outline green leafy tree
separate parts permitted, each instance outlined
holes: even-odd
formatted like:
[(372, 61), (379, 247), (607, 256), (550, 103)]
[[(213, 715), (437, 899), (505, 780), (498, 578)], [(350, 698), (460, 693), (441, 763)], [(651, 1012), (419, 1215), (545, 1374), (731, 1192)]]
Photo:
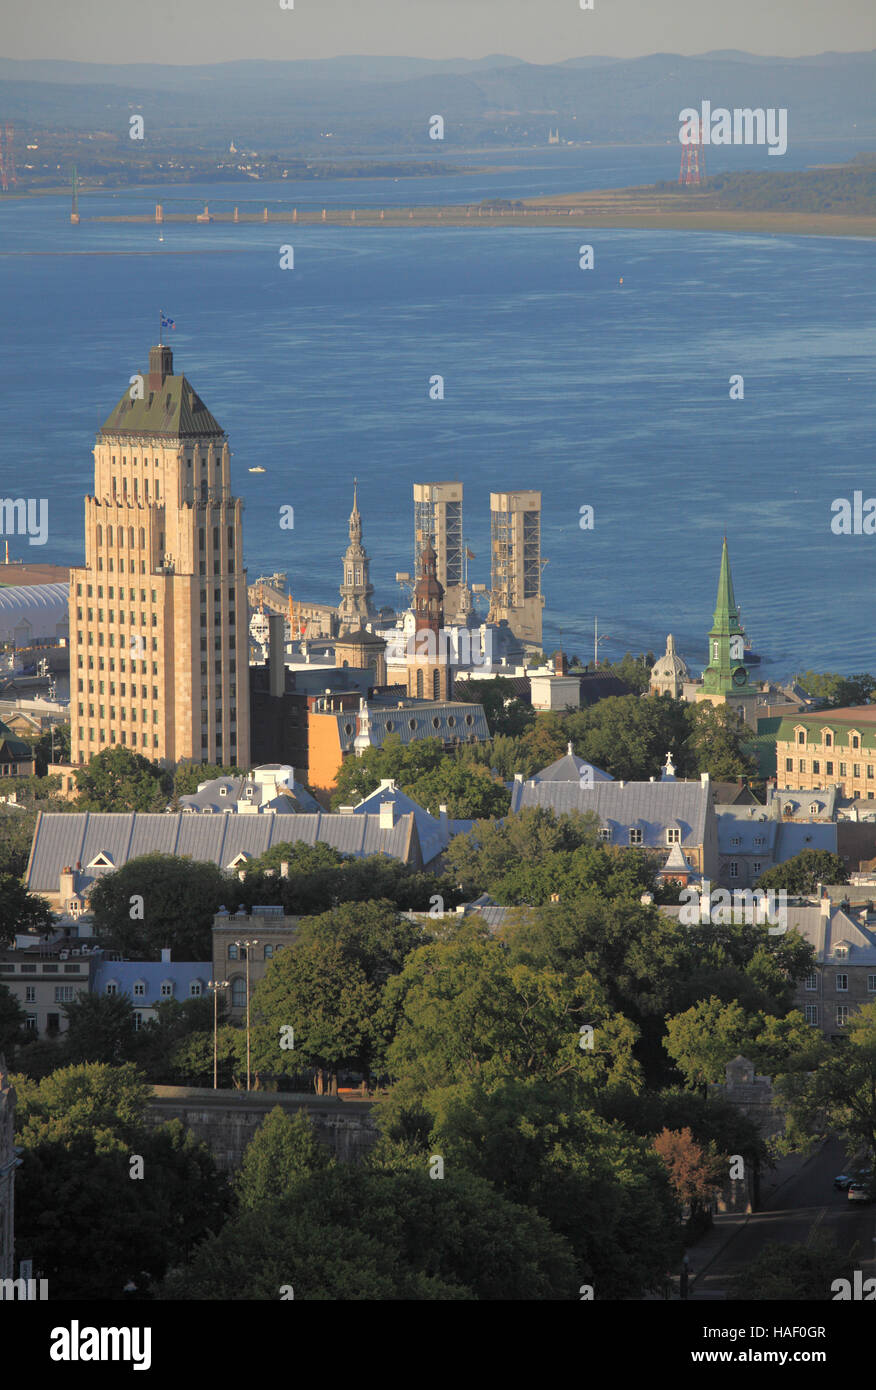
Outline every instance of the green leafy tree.
[(75, 809), (98, 812), (165, 811), (172, 789), (172, 778), (160, 765), (124, 747), (116, 746), (102, 750), (91, 758), (86, 766), (76, 770), (78, 795)]
[(34, 739), (27, 738), (26, 741), (30, 743), (36, 760), (36, 774), (38, 778), (46, 778), (48, 766), (51, 762), (69, 765), (71, 753), (70, 724), (62, 724), (49, 729)]
[(828, 1049), (814, 1070), (789, 1072), (779, 1078), (776, 1088), (779, 1104), (785, 1112), (787, 1126), (782, 1147), (787, 1151), (804, 1150), (826, 1132), (843, 1138), (851, 1149), (860, 1148), (869, 1153), (876, 1151), (876, 1004), (866, 1004), (853, 1015), (848, 1026), (846, 1040), (839, 1046)]
[(187, 1269), (167, 1279), (162, 1296), (173, 1299), (276, 1300), (283, 1288), (293, 1288), (295, 1301), (544, 1300), (575, 1298), (579, 1281), (569, 1248), (536, 1213), (509, 1202), (482, 1180), (449, 1170), (441, 1182), (430, 1181), (425, 1163), (419, 1171), (390, 1172), (340, 1165), (302, 1179), (285, 1199), (246, 1209), (200, 1247)]
[(393, 779), (399, 787), (415, 783), (422, 776), (440, 767), (447, 757), (442, 742), (437, 739), (416, 740), (404, 746), (399, 736), (394, 733), (387, 736), (380, 748), (367, 748), (361, 757), (346, 759), (337, 773), (336, 789), (330, 802), (334, 810), (340, 805), (355, 804), (377, 788), (381, 780)]
[(644, 781), (659, 774), (668, 750), (674, 752), (680, 776), (687, 775), (691, 760), (687, 745), (690, 730), (687, 705), (664, 695), (643, 699), (636, 695), (604, 698), (590, 707), (569, 713), (562, 722), (567, 738), (572, 739), (575, 753), (618, 779)]
[(599, 669), (605, 671), (623, 681), (635, 695), (645, 694), (649, 690), (651, 670), (655, 662), (654, 652), (650, 652), (636, 656), (627, 651), (620, 662), (604, 663)]
[(791, 1008), (797, 984), (813, 971), (815, 960), (812, 947), (794, 930), (773, 937), (766, 924), (738, 920), (742, 914), (736, 913), (736, 920), (726, 924), (711, 923), (687, 927), (685, 935), (687, 966), (675, 979), (672, 994), (672, 1012), (679, 1013), (696, 1002), (715, 996), (726, 1002), (738, 1002), (750, 1015), (759, 1011), (781, 1016)]
[[(156, 1003), (154, 1017), (147, 1020), (136, 1033), (131, 1022), (131, 1036), (133, 1040), (126, 1055), (135, 1061), (151, 1082), (161, 1084), (178, 1084), (181, 1080), (176, 1061), (177, 1049), (189, 1036), (204, 1037), (208, 1040), (210, 1053), (209, 1084), (212, 1084), (212, 1055), (213, 1003), (212, 996), (182, 1000), (166, 1000)], [(224, 1021), (225, 1005), (220, 991), (217, 1012), (219, 1022)]]
[(384, 901), (344, 902), (328, 912), (301, 920), (296, 937), (298, 947), (335, 942), (348, 959), (358, 964), (368, 982), (382, 987), (390, 977), (401, 970), (408, 955), (429, 939), (422, 925), (400, 915), (394, 904)]
[(581, 1106), (580, 1081), (571, 1071), (546, 1083), (542, 1076), (503, 1079), (487, 1087), (476, 1078), (425, 1092), (403, 1083), (376, 1110), (382, 1136), (375, 1160), (415, 1165), (438, 1153), (444, 1156), (445, 1172), (465, 1170), (489, 1182), (509, 1200), (538, 1212), (573, 1247), (578, 1280), (592, 1283), (600, 1299), (635, 1298), (664, 1285), (665, 1273), (681, 1250), (676, 1201), (665, 1170), (650, 1144)]
[(161, 947), (171, 946), (174, 959), (194, 961), (212, 959), (211, 931), (214, 914), (223, 903), (230, 907), (234, 882), (215, 865), (162, 854), (150, 854), (131, 860), (115, 872), (102, 876), (94, 885), (91, 900), (96, 932), (109, 948), (132, 960), (159, 959)]
[(401, 787), (403, 792), (436, 816), (442, 804), (446, 805), (450, 817), (462, 819), (485, 819), (506, 815), (510, 804), (510, 793), (502, 783), (493, 779), (486, 769), (472, 766), (448, 758), (438, 767)]
[(576, 850), (583, 845), (597, 844), (598, 820), (592, 813), (555, 814), (549, 809), (532, 806), (500, 822), (479, 821), (469, 833), (453, 837), (444, 856), (449, 876), (460, 884), (464, 893), (471, 896), (498, 888), (520, 863), (538, 864), (551, 854)]
[(29, 1148), (45, 1143), (67, 1144), (78, 1138), (93, 1139), (96, 1152), (130, 1151), (132, 1142), (142, 1131), (146, 1105), (151, 1098), (151, 1089), (135, 1066), (129, 1063), (118, 1066), (95, 1063), (63, 1067), (39, 1082), (20, 1075), (15, 1076), (17, 1141)]
[(533, 725), (536, 716), (531, 706), (517, 696), (513, 682), (503, 676), (487, 680), (471, 680), (467, 682), (469, 698), (482, 706), (490, 730), (494, 736), (520, 736)]
[(5, 1054), (9, 1060), (17, 1046), (24, 1041), (23, 1032), (26, 1016), (17, 999), (4, 984), (0, 984), (0, 1055)]
[[(504, 947), (493, 941), (462, 939), (421, 948), (409, 957), (402, 972), (389, 981), (384, 992), (383, 1013), (395, 1034), (387, 1053), (390, 1073), (428, 1089), (478, 1078), (486, 1087), (497, 1079), (514, 1076), (538, 1076), (546, 1080), (567, 1073), (575, 1074), (587, 1090), (609, 1082), (639, 1085), (639, 1070), (631, 1055), (637, 1031), (626, 1019), (611, 1013), (596, 982), (586, 974), (576, 978), (523, 964), (512, 964)], [(582, 1047), (581, 1026), (591, 1028), (587, 1047)]]
[(731, 1299), (749, 1301), (831, 1301), (834, 1296), (831, 1286), (836, 1278), (852, 1276), (851, 1260), (830, 1238), (816, 1234), (805, 1243), (770, 1242), (733, 1277), (730, 1294)]
[(64, 1006), (63, 1011), (68, 1021), (68, 1027), (61, 1041), (65, 1059), (70, 1064), (93, 1063), (117, 1063), (133, 1059), (137, 1045), (137, 1036), (134, 1031), (132, 1002), (127, 995), (99, 995), (82, 991), (76, 1000)]
[(757, 760), (745, 748), (752, 736), (752, 730), (730, 706), (715, 707), (707, 701), (688, 706), (687, 712), (690, 729), (685, 751), (694, 771), (699, 773), (708, 772), (711, 779), (718, 781), (732, 781), (740, 777), (757, 777)]
[(317, 1137), (313, 1123), (305, 1109), (299, 1109), (292, 1117), (279, 1104), (268, 1115), (247, 1146), (234, 1185), (241, 1208), (252, 1208), (265, 1201), (287, 1196), (301, 1180), (328, 1167), (332, 1160), (326, 1148)]
[[(170, 1084), (210, 1087), (213, 1085), (214, 1043), (213, 1029), (186, 1033), (173, 1044), (169, 1057)], [(217, 1029), (216, 1041), (217, 1077), (219, 1088), (229, 1088), (235, 1076), (241, 1074), (241, 1056), (245, 1056), (240, 1029), (227, 1025)]]
[(290, 1061), (289, 1053), (280, 1050), (281, 1028), (293, 1027), (296, 1056), (316, 1070), (317, 1094), (324, 1094), (327, 1086), (336, 1094), (338, 1070), (346, 1066), (368, 1071), (375, 1039), (373, 1019), (380, 992), (368, 980), (361, 966), (336, 942), (309, 941), (290, 945), (274, 958), (254, 992), (253, 1007), (261, 1022), (274, 1033), (277, 1063)]
[(29, 893), (16, 876), (3, 873), (0, 877), (0, 945), (11, 944), (16, 934), (29, 932), (48, 933), (54, 924), (51, 908), (46, 899)]
[(597, 893), (608, 899), (626, 898), (638, 902), (643, 892), (656, 893), (655, 881), (657, 869), (664, 857), (637, 849), (622, 850), (587, 844), (574, 850), (549, 853), (538, 861), (519, 861), (491, 890), (500, 902), (511, 904), (542, 904), (550, 902), (556, 895), (562, 901)]
[(761, 1014), (747, 1014), (740, 1004), (733, 1002), (726, 1003), (713, 996), (682, 1013), (667, 1019), (665, 1048), (692, 1088), (724, 1080), (726, 1064), (741, 1053), (752, 1060), (760, 1071), (771, 1076), (790, 1070), (807, 1069), (816, 1064), (823, 1054), (823, 1044), (818, 1034), (808, 1025), (799, 1010), (783, 1018)]
[(876, 678), (867, 673), (846, 677), (836, 673), (819, 673), (809, 670), (798, 678), (798, 684), (811, 696), (818, 700), (821, 708), (838, 708), (868, 704), (876, 687)]
[[(16, 1181), (16, 1241), (48, 1279), (51, 1297), (63, 1300), (121, 1300), (132, 1280), (142, 1298), (173, 1264), (182, 1262), (195, 1244), (220, 1227), (228, 1208), (228, 1186), (217, 1172), (209, 1151), (176, 1121), (151, 1133), (140, 1128), (131, 1135), (132, 1151), (105, 1150), (83, 1132), (25, 1147), (22, 1166)], [(142, 1159), (143, 1178), (132, 1181), (131, 1155)]]
[(765, 871), (757, 881), (757, 888), (765, 890), (784, 890), (791, 895), (801, 896), (815, 893), (818, 884), (844, 884), (848, 882), (848, 867), (838, 855), (822, 850), (805, 850), (792, 858)]

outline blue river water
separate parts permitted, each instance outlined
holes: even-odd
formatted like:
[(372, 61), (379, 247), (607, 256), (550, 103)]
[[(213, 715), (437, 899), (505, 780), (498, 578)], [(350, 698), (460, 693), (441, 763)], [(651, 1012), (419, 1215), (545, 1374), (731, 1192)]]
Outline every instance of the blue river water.
[[(230, 434), (235, 490), (245, 498), (245, 550), (250, 576), (285, 569), (297, 598), (335, 602), (355, 474), (378, 602), (402, 601), (393, 575), (412, 566), (412, 482), (457, 478), (465, 484), (465, 536), (474, 555), (469, 579), (489, 582), (489, 491), (529, 487), (542, 489), (546, 644), (590, 656), (594, 616), (607, 637), (601, 655), (662, 648), (669, 630), (690, 662), (701, 663), (714, 604), (722, 537), (726, 532), (743, 620), (771, 676), (805, 669), (876, 670), (872, 596), (876, 581), (876, 537), (833, 535), (831, 500), (875, 491), (873, 402), (876, 361), (876, 280), (871, 240), (565, 228), (378, 229), (251, 224), (107, 224), (88, 220), (102, 213), (144, 212), (160, 198), (168, 211), (234, 206), (376, 206), (529, 195), (677, 178), (678, 146), (546, 150), (443, 156), (498, 172), (441, 178), (126, 190), (82, 197), (82, 225), (71, 228), (67, 198), (0, 199), (0, 495), (48, 498), (49, 542), (40, 548), (14, 537), (9, 550), (26, 559), (73, 563), (82, 559), (83, 496), (92, 487), (94, 436), (157, 340), (159, 310), (172, 315), (174, 360)], [(848, 142), (791, 148), (782, 169), (837, 162), (867, 146)], [(764, 151), (717, 149), (710, 169), (771, 167)], [(295, 507), (294, 531), (279, 529), (280, 506)], [(594, 246), (594, 270), (579, 269), (579, 246)], [(444, 376), (444, 400), (429, 399), (429, 380)], [(730, 400), (730, 377), (744, 377), (744, 400)], [(280, 269), (281, 247), (294, 245), (294, 270)], [(579, 527), (582, 506), (595, 508), (594, 530)]]

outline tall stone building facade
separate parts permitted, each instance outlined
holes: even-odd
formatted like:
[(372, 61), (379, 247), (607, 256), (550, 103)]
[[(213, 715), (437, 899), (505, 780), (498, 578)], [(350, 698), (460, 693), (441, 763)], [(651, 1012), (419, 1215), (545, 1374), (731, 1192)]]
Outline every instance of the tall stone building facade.
[(343, 558), (343, 575), (340, 590), (341, 601), (338, 609), (339, 631), (341, 635), (359, 630), (378, 617), (373, 602), (373, 587), (369, 577), (370, 561), (363, 544), (363, 526), (357, 500), (357, 487), (354, 481), (353, 507), (349, 520), (349, 544)]
[(180, 761), (248, 764), (250, 747), (246, 574), (243, 564), (242, 501), (231, 494), (230, 455), (226, 434), (183, 375), (174, 375), (172, 349), (162, 344), (150, 349), (148, 374), (136, 377), (98, 434), (95, 449), (94, 494), (85, 499), (85, 566), (70, 573), (71, 759), (82, 765), (104, 747), (121, 745), (170, 767)]

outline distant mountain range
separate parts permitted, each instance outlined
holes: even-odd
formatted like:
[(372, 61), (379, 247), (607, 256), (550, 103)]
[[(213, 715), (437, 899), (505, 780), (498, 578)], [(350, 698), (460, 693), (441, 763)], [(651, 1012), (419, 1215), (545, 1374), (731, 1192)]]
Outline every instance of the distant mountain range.
[(564, 138), (597, 142), (655, 142), (677, 139), (679, 110), (708, 99), (715, 106), (787, 107), (792, 138), (876, 136), (876, 53), (828, 53), (805, 58), (766, 58), (730, 50), (689, 57), (662, 53), (632, 60), (598, 56), (572, 58), (560, 64), (535, 65), (507, 55), (452, 60), (359, 56), (293, 61), (248, 60), (203, 66), (121, 65), (0, 59), (0, 120), (14, 122), (25, 131), (50, 128), (126, 135), (131, 112), (143, 114), (150, 135), (185, 147), (235, 144), (260, 149), (314, 149), (341, 153), (437, 151), (428, 137), (428, 117), (440, 113), (447, 123), (443, 153), (462, 147), (542, 142), (549, 126), (560, 126)]

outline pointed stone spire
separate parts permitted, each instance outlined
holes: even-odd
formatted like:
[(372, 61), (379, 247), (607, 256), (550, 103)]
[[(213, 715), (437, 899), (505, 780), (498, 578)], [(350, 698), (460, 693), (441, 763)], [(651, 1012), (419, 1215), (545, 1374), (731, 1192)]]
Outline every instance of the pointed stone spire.
[(349, 520), (349, 534), (351, 542), (356, 543), (361, 543), (363, 531), (362, 528), (362, 519), (358, 508), (357, 495), (357, 479), (354, 477), (354, 489), (353, 506)]

